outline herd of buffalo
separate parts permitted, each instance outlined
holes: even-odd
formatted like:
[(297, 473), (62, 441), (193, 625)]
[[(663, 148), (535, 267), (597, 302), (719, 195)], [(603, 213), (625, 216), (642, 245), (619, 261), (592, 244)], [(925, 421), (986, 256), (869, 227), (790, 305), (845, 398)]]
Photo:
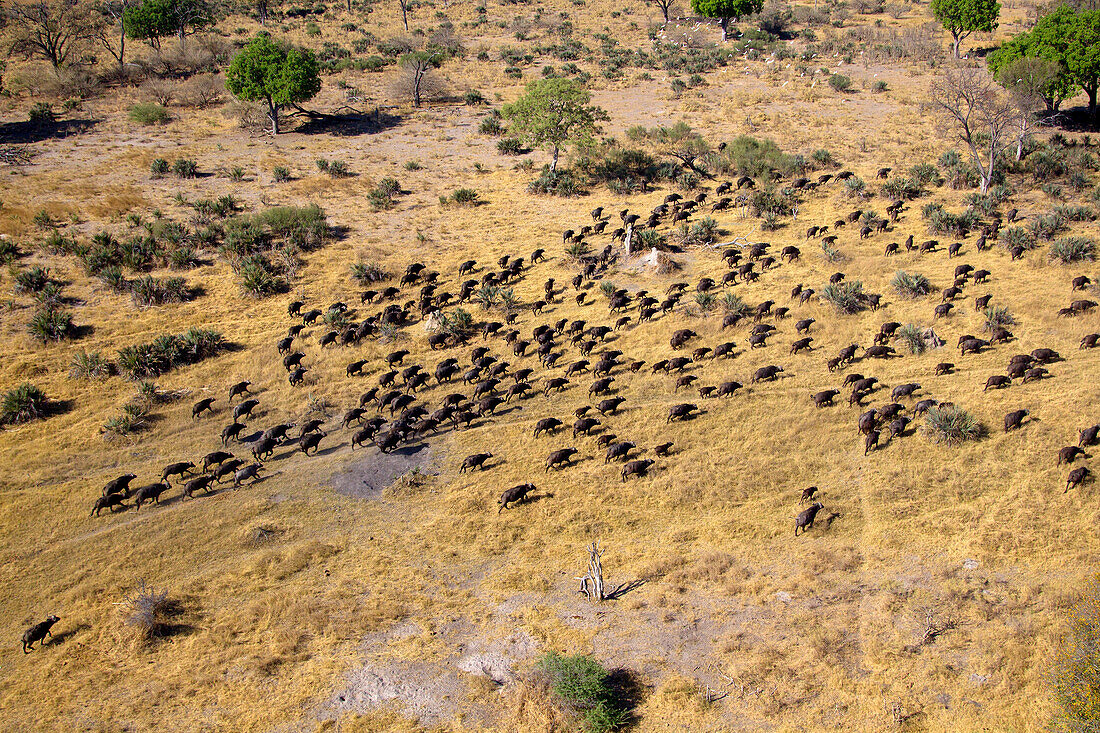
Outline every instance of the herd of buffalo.
[[(342, 301), (320, 309), (295, 299), (287, 309), (293, 325), (273, 346), (281, 355), (291, 389), (306, 382), (310, 369), (305, 343), (314, 336), (317, 350), (355, 347), (368, 337), (380, 343), (403, 339), (401, 328), (438, 318), (420, 357), (401, 347), (375, 359), (355, 358), (346, 365), (346, 380), (371, 379), (356, 403), (331, 423), (322, 415), (254, 430), (246, 423), (261, 405), (247, 380), (230, 385), (226, 392), (233, 418), (220, 432), (220, 446), (197, 461), (170, 462), (155, 482), (133, 487), (134, 473), (111, 479), (95, 500), (92, 513), (157, 502), (175, 479), (185, 499), (225, 484), (255, 483), (276, 451), (287, 446), (309, 457), (334, 431), (347, 430), (351, 450), (370, 444), (386, 454), (442, 433), (501, 418), (516, 403), (569, 391), (587, 400), (570, 415), (545, 415), (533, 422), (533, 437), (549, 439), (543, 472), (568, 469), (582, 452), (577, 441), (589, 440), (604, 453), (604, 464), (616, 463), (621, 481), (646, 475), (674, 452), (672, 442), (646, 447), (611, 430), (627, 402), (622, 389), (641, 370), (670, 376), (669, 393), (696, 390), (700, 400), (733, 398), (745, 385), (732, 379), (699, 385), (701, 363), (732, 360), (740, 353), (733, 339), (705, 347), (696, 331), (682, 327), (671, 334), (668, 356), (652, 363), (628, 358), (615, 345), (617, 331), (641, 328), (692, 308), (682, 298), (690, 289), (702, 294), (756, 280), (802, 257), (798, 247), (787, 245), (775, 257), (768, 242), (728, 247), (721, 253), (729, 272), (718, 280), (706, 276), (694, 284), (675, 282), (659, 293), (606, 287), (606, 320), (588, 288), (619, 260), (624, 240), (646, 227), (685, 221), (706, 203), (707, 193), (688, 200), (672, 193), (644, 219), (625, 210), (618, 214), (623, 224), (598, 253), (576, 257), (577, 272), (567, 286), (548, 276), (536, 301), (504, 311), (503, 318), (449, 328), (442, 309), (476, 301), (484, 288), (511, 287), (526, 280), (545, 259), (543, 248), (526, 258), (506, 255), (489, 267), (470, 260), (459, 265), (451, 293), (441, 275), (422, 263), (412, 263), (392, 285), (381, 275), (376, 288), (360, 292), (361, 319)], [(827, 374), (846, 372), (840, 385), (813, 392), (808, 399), (816, 408), (827, 409), (850, 387), (848, 406), (855, 407), (887, 391), (877, 377), (845, 370), (854, 365), (901, 357), (898, 322), (887, 322), (868, 337), (869, 345), (849, 344), (822, 362)], [(862, 413), (856, 421), (866, 455), (912, 433), (915, 421), (934, 407), (950, 405), (934, 399), (915, 381), (890, 388), (889, 400)], [(815, 299), (815, 289), (798, 284), (783, 307), (771, 299), (723, 317), (721, 333), (749, 324), (744, 337), (748, 349), (767, 349), (793, 310)], [(1007, 370), (985, 380), (985, 391), (1051, 378), (1050, 365), (1064, 359), (1054, 349), (1043, 347), (1009, 357)], [(859, 239), (889, 230), (907, 207), (899, 200), (888, 207), (889, 220), (870, 220), (858, 210), (829, 224), (810, 227), (805, 234), (832, 245), (843, 227), (865, 221)], [(931, 314), (931, 320), (952, 319), (952, 308), (970, 286), (989, 282), (994, 273), (962, 263)], [(998, 326), (985, 339), (964, 333), (955, 344), (961, 359), (1015, 342), (1014, 334)], [(796, 320), (787, 357), (816, 354), (814, 317)], [(609, 219), (601, 206), (590, 213), (594, 223), (563, 233), (566, 245), (605, 235)], [(1100, 424), (1080, 431), (1078, 445), (1059, 450), (1058, 464), (1074, 462), (1099, 441)], [(570, 285), (582, 317), (540, 322), (543, 312), (564, 300)], [(703, 415), (698, 403), (686, 401), (662, 406), (666, 424)], [(527, 500), (537, 487), (528, 482), (502, 491), (497, 512)], [(762, 385), (788, 376), (782, 365), (768, 364), (753, 371), (747, 382)], [(459, 472), (492, 470), (494, 457), (488, 450), (465, 457)], [(813, 527), (823, 503), (814, 502), (796, 517), (796, 535)], [(718, 185), (712, 212), (745, 202), (727, 196), (735, 183)], [(1071, 318), (1089, 313), (1097, 303), (1081, 298), (1057, 313)], [(978, 252), (990, 249), (1001, 222), (995, 219), (974, 243)], [(915, 244), (911, 235), (903, 247), (920, 255), (943, 251), (936, 240)], [(218, 399), (208, 397), (192, 405), (193, 420), (215, 413)], [(1004, 416), (1005, 432), (1024, 426), (1030, 410), (1017, 409)], [(806, 191), (849, 176), (847, 172), (812, 182), (801, 178), (790, 185)], [(1083, 465), (1070, 472), (1065, 490), (1081, 485), (1091, 474)], [(861, 294), (862, 306), (874, 311), (885, 305), (880, 294)], [(1095, 348), (1100, 336), (1094, 332), (1081, 338), (1080, 349)], [(936, 376), (955, 373), (955, 364), (943, 362), (934, 367)], [(946, 247), (947, 258), (964, 256), (962, 241)], [(1091, 287), (1087, 275), (1072, 280), (1074, 292)], [(990, 305), (992, 294), (975, 296), (977, 311)], [(247, 441), (249, 460), (228, 450)], [(814, 499), (816, 486), (803, 491), (800, 503)], [(900, 253), (902, 244), (890, 243), (885, 255)], [(846, 274), (837, 271), (828, 283), (843, 283)], [(742, 178), (736, 188), (753, 188), (753, 179)], [(424, 361), (434, 352), (444, 352), (433, 365)], [(535, 321), (522, 330), (519, 318)], [(621, 420), (624, 431), (634, 420)]]

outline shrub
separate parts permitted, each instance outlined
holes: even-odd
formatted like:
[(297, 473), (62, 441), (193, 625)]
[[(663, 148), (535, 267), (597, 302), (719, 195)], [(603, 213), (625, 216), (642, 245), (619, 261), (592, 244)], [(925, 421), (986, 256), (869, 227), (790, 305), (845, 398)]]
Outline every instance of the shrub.
[(869, 195), (864, 181), (856, 175), (844, 181), (844, 191), (846, 196), (853, 197), (863, 198)]
[(908, 172), (908, 176), (923, 185), (942, 185), (943, 181), (936, 166), (931, 164), (918, 164), (911, 167)]
[(626, 721), (626, 713), (622, 704), (617, 698), (609, 673), (593, 658), (586, 655), (562, 656), (554, 652), (547, 652), (536, 662), (536, 670), (547, 679), (552, 689), (564, 706), (583, 720), (587, 730), (593, 733), (602, 733), (622, 726)]
[(1079, 222), (1086, 221), (1092, 221), (1096, 219), (1096, 213), (1090, 207), (1070, 204), (1056, 206), (1051, 213), (1056, 214), (1069, 221)]
[(1096, 247), (1094, 241), (1086, 237), (1067, 237), (1055, 241), (1050, 245), (1049, 252), (1050, 258), (1057, 260), (1064, 264), (1068, 264), (1081, 261), (1093, 261), (1096, 257)]
[(845, 261), (845, 257), (839, 248), (823, 242), (821, 246), (823, 259), (829, 263), (837, 263)]
[(654, 249), (663, 250), (667, 249), (667, 236), (655, 229), (646, 228), (636, 232), (637, 240), (640, 247), (647, 250)]
[(28, 119), (31, 124), (36, 125), (46, 125), (56, 122), (57, 117), (50, 104), (45, 102), (36, 102), (29, 111)]
[(416, 160), (410, 160), (405, 162), (403, 166), (405, 170), (410, 171), (417, 171), (423, 168), (422, 164)]
[(921, 184), (919, 180), (909, 177), (897, 177), (882, 184), (881, 193), (885, 196), (896, 199), (907, 199), (911, 200), (920, 197), (924, 192)]
[(871, 93), (883, 93), (888, 91), (888, 86), (886, 81), (882, 80), (876, 80), (871, 87)]
[(17, 244), (6, 238), (0, 238), (0, 264), (9, 264), (19, 256), (20, 252)]
[(234, 166), (229, 170), (228, 175), (229, 179), (234, 182), (240, 182), (244, 180), (246, 174), (242, 166)]
[(150, 173), (153, 178), (160, 178), (168, 174), (171, 168), (167, 160), (160, 158), (156, 158), (152, 163), (150, 167)]
[(125, 347), (118, 351), (118, 368), (123, 375), (130, 379), (139, 380), (157, 376), (178, 366), (196, 363), (220, 352), (226, 345), (220, 333), (209, 329), (193, 328), (182, 334), (161, 336), (152, 342)]
[(915, 324), (910, 323), (899, 328), (895, 333), (895, 338), (905, 345), (910, 354), (922, 354), (926, 349), (927, 345), (923, 337), (923, 332), (921, 328)]
[(69, 376), (74, 379), (102, 380), (109, 376), (111, 372), (111, 363), (98, 352), (87, 352), (82, 350), (74, 355), (70, 363)]
[(863, 288), (861, 281), (848, 281), (850, 282), (831, 283), (823, 287), (820, 295), (821, 299), (831, 304), (840, 312), (846, 314), (854, 314), (865, 308)]
[(469, 312), (461, 308), (456, 308), (453, 312), (443, 314), (442, 321), (442, 330), (461, 342), (470, 336), (473, 332), (474, 328), (474, 324), (472, 316)]
[(466, 105), (471, 106), (477, 106), (486, 104), (487, 100), (481, 92), (477, 90), (471, 90), (466, 92), (463, 98)]
[(131, 403), (123, 406), (121, 414), (107, 419), (103, 424), (102, 431), (107, 438), (120, 437), (131, 434), (141, 428), (145, 423), (144, 419), (148, 413), (147, 407), (142, 404)]
[(163, 124), (169, 121), (171, 117), (167, 109), (162, 105), (155, 103), (139, 103), (132, 106), (129, 111), (129, 116), (130, 120), (136, 123), (144, 125), (150, 125)]
[(126, 614), (126, 624), (134, 628), (143, 642), (147, 642), (164, 635), (170, 630), (170, 617), (178, 612), (178, 604), (170, 599), (165, 591), (157, 591), (142, 579), (132, 594), (124, 599), (123, 607)]
[(895, 275), (891, 282), (891, 286), (895, 289), (899, 297), (913, 299), (925, 296), (931, 291), (931, 284), (927, 277), (918, 273), (909, 273), (903, 270), (899, 270)]
[(1056, 209), (1046, 214), (1035, 216), (1031, 221), (1029, 227), (1031, 235), (1037, 239), (1042, 239), (1049, 240), (1066, 228), (1066, 220)]
[(1036, 243), (1033, 237), (1029, 234), (1027, 230), (1020, 226), (1015, 226), (1007, 229), (1000, 237), (1000, 245), (1006, 249), (1011, 249), (1019, 246), (1025, 249), (1031, 249), (1035, 247)]
[(330, 161), (321, 157), (315, 161), (317, 167), (320, 172), (325, 173), (334, 178), (345, 178), (350, 176), (351, 174), (346, 162), (341, 160)]
[(742, 300), (740, 296), (735, 293), (726, 291), (722, 297), (720, 303), (724, 311), (728, 314), (735, 314), (744, 317), (748, 315), (752, 312), (752, 308)]
[(504, 128), (497, 116), (493, 115), (488, 115), (482, 119), (479, 125), (479, 132), (483, 134), (496, 136), (504, 133)]
[(591, 249), (587, 243), (583, 241), (572, 242), (565, 247), (565, 254), (576, 262), (590, 253)]
[(830, 76), (828, 83), (836, 92), (846, 92), (851, 88), (852, 84), (851, 78), (847, 76), (839, 74), (834, 74)]
[(684, 246), (703, 245), (709, 245), (716, 241), (719, 231), (718, 223), (712, 217), (703, 217), (702, 219), (691, 224), (683, 223), (677, 233), (677, 237)]
[(198, 176), (198, 167), (196, 161), (189, 159), (177, 159), (172, 165), (172, 170), (173, 174), (182, 179), (195, 178)]
[(926, 436), (935, 443), (951, 445), (957, 445), (965, 441), (976, 440), (982, 436), (984, 429), (976, 417), (960, 407), (952, 405), (945, 407), (938, 406), (930, 408), (926, 414), (926, 419), (923, 429)]
[(458, 188), (450, 194), (447, 200), (450, 203), (462, 206), (472, 206), (479, 203), (479, 195), (475, 190), (468, 188)]
[(47, 404), (46, 394), (38, 387), (28, 383), (24, 383), (5, 392), (0, 400), (0, 425), (16, 424), (43, 417)]
[(811, 155), (811, 160), (820, 167), (825, 168), (837, 166), (837, 162), (829, 150), (825, 149), (816, 149)]
[(128, 288), (128, 282), (124, 276), (121, 267), (117, 265), (112, 265), (103, 268), (96, 275), (101, 281), (109, 287), (117, 292), (125, 292)]
[(21, 271), (14, 276), (15, 284), (15, 292), (20, 293), (34, 294), (42, 290), (50, 283), (49, 269), (40, 266), (36, 266), (25, 270)]
[(922, 210), (922, 214), (929, 222), (929, 229), (933, 232), (939, 234), (950, 234), (961, 237), (978, 223), (978, 215), (974, 210), (969, 209), (957, 215), (947, 211), (942, 204), (932, 203), (925, 206)]
[(282, 290), (286, 282), (276, 273), (269, 260), (261, 254), (253, 254), (238, 261), (234, 268), (243, 291), (256, 297), (266, 297)]
[(985, 319), (983, 330), (991, 332), (999, 328), (1006, 327), (1015, 324), (1016, 321), (1009, 311), (1007, 307), (999, 307), (990, 305), (983, 309), (982, 314)]
[(150, 276), (144, 276), (131, 282), (129, 288), (134, 304), (140, 306), (150, 306), (168, 303), (179, 303), (190, 299), (191, 293), (184, 278), (176, 276), (161, 279)]
[(388, 275), (377, 263), (371, 262), (359, 262), (351, 264), (351, 277), (360, 285), (366, 285), (384, 280)]
[(272, 171), (273, 181), (277, 183), (287, 182), (287, 181), (291, 180), (291, 176), (289, 168), (282, 166), (275, 166)]
[(568, 171), (551, 171), (548, 166), (544, 166), (539, 176), (529, 184), (527, 189), (529, 193), (553, 195), (564, 197), (573, 197), (581, 195), (583, 191), (578, 183)]
[(498, 152), (504, 155), (519, 155), (523, 154), (527, 151), (519, 138), (511, 137), (505, 137), (498, 140), (496, 145)]

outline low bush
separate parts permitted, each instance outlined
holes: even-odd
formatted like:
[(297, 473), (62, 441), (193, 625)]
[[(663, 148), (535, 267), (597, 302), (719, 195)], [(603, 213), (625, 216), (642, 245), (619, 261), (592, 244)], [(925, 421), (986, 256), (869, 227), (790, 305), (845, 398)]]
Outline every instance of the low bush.
[(367, 285), (381, 281), (387, 278), (388, 274), (377, 263), (371, 262), (358, 262), (351, 265), (351, 277), (360, 285)]
[(537, 178), (529, 183), (527, 189), (529, 193), (551, 195), (563, 197), (574, 197), (582, 194), (583, 190), (578, 182), (569, 171), (560, 170), (552, 171), (546, 165)]
[(129, 111), (129, 116), (130, 120), (136, 123), (144, 125), (153, 125), (166, 123), (171, 119), (171, 115), (165, 107), (160, 104), (149, 102), (151, 103), (139, 103), (132, 106)]
[(904, 344), (909, 353), (914, 355), (923, 353), (926, 349), (927, 345), (923, 337), (923, 330), (915, 324), (910, 323), (899, 328), (895, 333), (894, 338)]
[(75, 354), (70, 362), (69, 374), (72, 379), (102, 380), (109, 376), (112, 369), (111, 363), (98, 352), (88, 352), (81, 350)]
[(497, 116), (490, 114), (482, 119), (479, 125), (479, 132), (483, 134), (495, 136), (500, 135), (504, 132), (504, 127)]
[(136, 305), (145, 307), (170, 303), (180, 303), (190, 299), (191, 293), (184, 278), (176, 276), (164, 278), (156, 278), (152, 276), (144, 276), (130, 282), (129, 288), (132, 300)]
[(820, 298), (834, 306), (840, 312), (846, 314), (853, 314), (865, 309), (865, 301), (862, 283), (857, 280), (837, 283), (831, 283), (823, 287), (820, 294)]
[(1057, 209), (1045, 214), (1036, 216), (1030, 221), (1029, 230), (1032, 236), (1037, 239), (1049, 240), (1061, 232), (1066, 228), (1066, 220)]
[(0, 265), (9, 264), (21, 255), (17, 244), (6, 238), (0, 238)]
[(179, 610), (178, 604), (170, 599), (166, 591), (157, 591), (142, 580), (132, 594), (126, 597), (123, 602), (126, 624), (135, 629), (141, 641), (148, 642), (165, 635), (171, 627), (170, 620)]
[(237, 260), (233, 267), (243, 291), (252, 296), (262, 298), (282, 291), (286, 285), (285, 281), (280, 275), (267, 257), (258, 253)]
[(984, 428), (976, 417), (967, 411), (957, 406), (952, 405), (945, 407), (936, 406), (928, 410), (923, 429), (924, 433), (932, 442), (941, 444), (956, 445), (966, 441), (976, 440), (980, 438), (984, 432)]
[(929, 230), (938, 234), (948, 234), (960, 237), (965, 236), (969, 230), (976, 226), (978, 222), (978, 215), (974, 210), (969, 209), (960, 214), (954, 214), (946, 210), (942, 204), (933, 203), (925, 206), (922, 210), (922, 214), (928, 221)]
[(161, 158), (157, 158), (150, 164), (150, 173), (153, 178), (160, 178), (170, 173), (171, 167), (167, 160)]
[(289, 168), (282, 166), (275, 166), (272, 170), (273, 181), (277, 183), (282, 183), (291, 180), (291, 174)]
[(172, 165), (172, 173), (179, 178), (184, 179), (196, 178), (198, 175), (198, 166), (196, 161), (189, 159), (177, 159)]
[(999, 307), (990, 305), (982, 310), (982, 314), (985, 320), (983, 330), (991, 332), (999, 328), (1007, 327), (1016, 323), (1015, 319), (1011, 314), (1007, 307)]
[(911, 177), (898, 177), (888, 181), (881, 186), (881, 192), (884, 196), (896, 199), (906, 199), (910, 200), (915, 199), (923, 195), (924, 191), (920, 181)]
[(226, 344), (220, 333), (209, 329), (193, 328), (182, 334), (161, 336), (152, 342), (125, 347), (118, 351), (118, 366), (121, 373), (128, 378), (138, 380), (154, 377), (179, 366), (196, 363), (216, 354), (225, 348)]
[(828, 81), (829, 85), (837, 92), (844, 92), (849, 91), (852, 85), (852, 81), (850, 77), (840, 74), (832, 74)]
[(1066, 237), (1055, 241), (1050, 245), (1049, 252), (1050, 258), (1065, 264), (1083, 261), (1091, 261), (1096, 259), (1096, 247), (1094, 241), (1086, 237)]
[(23, 270), (14, 275), (15, 285), (14, 289), (18, 293), (29, 294), (33, 294), (42, 290), (50, 283), (49, 268), (44, 268), (40, 266), (36, 266), (25, 270)]
[(1022, 247), (1026, 250), (1034, 248), (1037, 244), (1035, 240), (1024, 227), (1019, 226), (1015, 226), (1007, 229), (1000, 237), (1000, 243), (1003, 248), (1011, 250), (1016, 247)]
[(506, 155), (520, 155), (526, 153), (527, 150), (519, 138), (511, 137), (504, 137), (498, 140), (496, 147), (499, 153)]
[(611, 675), (593, 657), (585, 655), (565, 656), (549, 651), (539, 659), (535, 666), (537, 673), (544, 676), (561, 704), (582, 721), (585, 729), (591, 733), (603, 733), (620, 727), (626, 723), (626, 712), (611, 682)]
[(32, 337), (44, 343), (51, 341), (59, 341), (72, 333), (74, 327), (72, 315), (65, 311), (53, 308), (40, 308), (35, 311), (26, 328)]
[(24, 383), (5, 392), (0, 400), (0, 425), (17, 424), (44, 417), (47, 405), (47, 399), (45, 393), (38, 387), (29, 383)]
[(891, 281), (891, 285), (895, 290), (899, 297), (913, 299), (925, 296), (931, 291), (931, 284), (927, 277), (918, 273), (909, 273), (903, 270), (899, 270)]

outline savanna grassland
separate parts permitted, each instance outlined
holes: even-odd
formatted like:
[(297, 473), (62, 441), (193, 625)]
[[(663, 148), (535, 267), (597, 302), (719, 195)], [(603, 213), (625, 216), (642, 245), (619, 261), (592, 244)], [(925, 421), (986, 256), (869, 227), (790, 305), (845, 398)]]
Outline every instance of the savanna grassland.
[[(1007, 162), (994, 200), (978, 197), (967, 150), (929, 104), (929, 89), (945, 67), (983, 65), (985, 51), (1035, 21), (1033, 4), (1005, 3), (996, 33), (971, 35), (958, 62), (925, 3), (822, 2), (765, 7), (773, 34), (755, 34), (761, 18), (743, 19), (724, 47), (715, 25), (680, 15), (665, 26), (654, 6), (598, 0), (417, 4), (405, 30), (396, 0), (365, 4), (274, 7), (266, 27), (275, 37), (317, 50), (325, 64), (320, 93), (303, 108), (348, 116), (337, 120), (291, 116), (273, 137), (259, 112), (218, 87), (227, 59), (261, 28), (250, 8), (236, 8), (179, 47), (127, 44), (135, 69), (111, 75), (109, 56), (59, 74), (39, 60), (9, 58), (0, 105), (0, 231), (15, 248), (0, 276), (0, 392), (29, 382), (46, 394), (45, 415), (0, 429), (0, 728), (6, 730), (555, 731), (576, 725), (529, 672), (542, 653), (590, 654), (627, 682), (631, 730), (1038, 730), (1058, 713), (1048, 678), (1072, 608), (1092, 580), (1100, 544), (1095, 480), (1063, 493), (1070, 468), (1096, 467), (1094, 446), (1070, 466), (1056, 465), (1057, 451), (1100, 420), (1100, 349), (1078, 349), (1082, 337), (1100, 330), (1100, 309), (1062, 316), (1057, 311), (1098, 291), (1070, 289), (1074, 276), (1100, 277), (1094, 260), (1064, 264), (1049, 254), (1052, 241), (1095, 237), (1100, 161), (1077, 97), (1065, 103), (1064, 125), (1036, 128), (1022, 162)], [(309, 371), (292, 387), (275, 344), (294, 323), (288, 303), (324, 310), (341, 300), (359, 322), (384, 306), (360, 301), (360, 292), (394, 285), (413, 261), (437, 272), (439, 288), (456, 295), (466, 277), (482, 278), (505, 255), (526, 260), (514, 290), (519, 337), (563, 319), (610, 325), (631, 316), (591, 352), (622, 351), (612, 393), (626, 400), (588, 436), (571, 434), (575, 408), (593, 404), (590, 370), (546, 397), (542, 385), (581, 357), (566, 336), (555, 339), (563, 358), (549, 370), (496, 335), (432, 350), (417, 307), (406, 325), (349, 345), (318, 346), (328, 324), (307, 325), (293, 342)], [(382, 358), (399, 348), (428, 371), (451, 356), (466, 370), (474, 347), (533, 372), (533, 392), (462, 428), (443, 427), (386, 455), (370, 442), (353, 450), (341, 417), (389, 369)], [(585, 177), (608, 147), (562, 152), (582, 191), (573, 197), (529, 193), (548, 151), (503, 155), (487, 120), (531, 81), (551, 74), (579, 78), (608, 116), (601, 135), (675, 165), (642, 189)], [(158, 481), (164, 466), (222, 449), (221, 429), (234, 421), (228, 387), (248, 379), (258, 405), (241, 436), (316, 417), (326, 433), (315, 455), (290, 442), (275, 449), (257, 482), (181, 497), (179, 477), (157, 503), (89, 515), (107, 480), (132, 471), (135, 487)], [(321, 208), (324, 225), (280, 263), (285, 286), (262, 298), (246, 291), (224, 233), (279, 206)], [(659, 225), (679, 270), (654, 269), (610, 238), (623, 208), (645, 217), (670, 194), (708, 197), (686, 223), (714, 220), (711, 241), (685, 241), (666, 217)], [(182, 301), (147, 305), (80, 257), (106, 231), (119, 243), (141, 235), (185, 254), (120, 271), (124, 279), (184, 277)], [(196, 327), (218, 332), (224, 347), (138, 380), (121, 373), (119, 350)], [(759, 191), (849, 170), (863, 187), (835, 179), (791, 193), (793, 207), (768, 220), (748, 200), (711, 212), (719, 184), (739, 179), (748, 165)], [(933, 328), (945, 345), (914, 354), (898, 339), (894, 358), (863, 358), (833, 372), (825, 364), (849, 343), (869, 347), (885, 321)], [(931, 440), (912, 407), (924, 398), (960, 405), (981, 423), (980, 438), (950, 446)], [(856, 419), (910, 381), (921, 389), (902, 402), (913, 424), (866, 455)], [(710, 171), (697, 175), (629, 130), (684, 122), (704, 138)], [(431, 44), (450, 49), (424, 106), (412, 107), (391, 52)], [(585, 237), (594, 254), (613, 243), (612, 261), (577, 290), (562, 231), (589, 225), (602, 205), (608, 232)], [(724, 329), (725, 293), (790, 309), (763, 348), (749, 348), (752, 316)], [(754, 281), (723, 285), (725, 251), (764, 241), (777, 261)], [(659, 299), (677, 281), (688, 287), (675, 307), (641, 323), (637, 304), (609, 316), (608, 292), (645, 290)], [(1059, 352), (1046, 377), (984, 391), (988, 377), (1038, 347)], [(959, 336), (990, 337), (974, 297), (987, 294), (1010, 314), (1012, 339), (960, 356)], [(821, 298), (834, 272), (882, 297), (882, 308), (845, 314)], [(577, 592), (592, 541), (600, 544), (608, 587), (630, 584), (622, 596), (596, 604)], [(892, 181), (920, 179), (895, 220), (863, 237), (858, 223), (833, 226), (855, 210), (886, 222)], [(597, 441), (602, 432), (637, 444), (630, 458), (655, 460), (646, 476), (625, 480)], [(684, 369), (698, 379), (685, 389), (651, 364), (732, 340), (733, 358), (702, 357)], [(66, 338), (42, 343), (27, 329), (46, 297), (74, 323)], [(990, 271), (987, 283), (966, 282), (949, 316), (933, 317), (960, 263)], [(144, 585), (170, 598), (147, 635), (130, 602)], [(800, 493), (814, 485), (824, 507), (814, 528), (794, 536)], [(53, 638), (25, 656), (17, 642), (26, 627), (56, 613)], [(432, 380), (414, 396), (431, 411), (468, 384)], [(852, 408), (842, 380), (855, 371), (883, 384)], [(891, 285), (899, 269), (928, 278), (928, 294), (905, 298)], [(935, 204), (973, 220), (966, 232), (934, 231)], [(115, 366), (100, 376), (73, 375), (74, 360), (96, 352)], [(37, 297), (19, 276), (42, 266), (56, 289)], [(497, 512), (501, 491), (530, 481), (529, 500)], [(505, 308), (457, 303), (479, 323), (505, 320)], [(168, 120), (143, 125), (133, 105), (165, 102)], [(791, 354), (796, 321), (810, 318), (811, 349)], [(352, 267), (369, 265), (388, 276), (376, 285), (356, 282)], [(486, 471), (459, 472), (464, 456), (491, 451)], [(740, 381), (733, 397), (701, 397), (697, 388)], [(578, 448), (567, 468), (545, 470), (549, 452)], [(981, 226), (1019, 211), (979, 250)], [(750, 384), (754, 371), (770, 363), (784, 368), (780, 379)], [(806, 228), (827, 224), (837, 238), (831, 253)], [(667, 422), (670, 406), (695, 403), (693, 419)], [(941, 242), (934, 252), (906, 251), (908, 236)], [(57, 121), (25, 122), (42, 101), (51, 104)], [(531, 311), (551, 277), (558, 292), (538, 315)], [(535, 439), (534, 422), (551, 416), (565, 426)], [(440, 202), (460, 188), (478, 193), (473, 205)], [(1002, 430), (1006, 412), (1030, 411), (1019, 430)], [(834, 406), (815, 408), (811, 394), (840, 389)], [(698, 334), (679, 352), (668, 341), (684, 327)], [(378, 207), (377, 188), (395, 178), (400, 189)], [(420, 283), (403, 286), (394, 302), (416, 301)], [(176, 160), (195, 161), (194, 178), (172, 173)], [(714, 298), (695, 296), (702, 277), (715, 279)], [(249, 460), (249, 444), (230, 440), (225, 450)], [(192, 405), (208, 396), (214, 410), (192, 418)], [(352, 360), (366, 360), (363, 376), (345, 376)], [(804, 302), (790, 294), (797, 285), (817, 291)], [(775, 143), (754, 149), (742, 135)]]

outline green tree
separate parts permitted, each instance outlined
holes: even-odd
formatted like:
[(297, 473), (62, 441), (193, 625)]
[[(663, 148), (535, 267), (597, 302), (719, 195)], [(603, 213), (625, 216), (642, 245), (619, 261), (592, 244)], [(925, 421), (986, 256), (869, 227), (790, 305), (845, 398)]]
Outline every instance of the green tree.
[(203, 0), (144, 0), (139, 4), (125, 9), (123, 16), (123, 26), (128, 37), (134, 40), (146, 41), (155, 49), (159, 50), (162, 38), (176, 35), (182, 44), (188, 34), (207, 26), (212, 22), (210, 10)]
[(722, 32), (722, 40), (726, 42), (728, 35), (728, 28), (730, 19), (739, 20), (741, 17), (759, 12), (763, 6), (763, 0), (691, 0), (691, 7), (697, 13), (705, 17), (719, 19)]
[(260, 33), (251, 40), (248, 45), (235, 56), (226, 73), (226, 88), (239, 99), (265, 103), (273, 134), (279, 134), (279, 112), (284, 106), (309, 101), (319, 92), (321, 85), (317, 60), (312, 51), (288, 47), (275, 43), (267, 33)]
[(1040, 49), (1034, 44), (1030, 34), (1022, 34), (1006, 42), (989, 55), (989, 69), (999, 83), (1011, 92), (1020, 87), (1034, 92), (1045, 102), (1048, 112), (1057, 112), (1063, 100), (1073, 95), (1076, 85), (1066, 72), (1054, 49)]
[(1051, 87), (1050, 94), (1068, 96), (1074, 87), (1082, 89), (1089, 98), (1089, 113), (1095, 117), (1097, 110), (1097, 92), (1100, 85), (1100, 10), (1079, 10), (1063, 5), (1053, 12), (1041, 18), (1031, 31), (1015, 37), (991, 55), (990, 69), (996, 74), (1002, 66), (1019, 57), (1028, 56), (1057, 62), (1062, 70), (1062, 77)]
[(1000, 3), (995, 0), (932, 0), (930, 7), (935, 18), (951, 33), (954, 40), (953, 49), (955, 58), (959, 58), (959, 53), (961, 41), (976, 31), (991, 32), (996, 28), (1000, 10)]
[(567, 78), (550, 78), (529, 83), (523, 95), (513, 103), (505, 106), (502, 110), (504, 117), (510, 120), (510, 132), (530, 146), (548, 146), (552, 154), (551, 171), (555, 171), (561, 146), (570, 141), (584, 142), (589, 140), (601, 130), (597, 122), (609, 120), (608, 114), (601, 108), (589, 104), (592, 96), (574, 80)]
[(650, 143), (656, 152), (678, 159), (687, 169), (697, 173), (706, 173), (697, 167), (696, 162), (711, 151), (710, 146), (699, 132), (695, 131), (683, 120), (671, 126), (656, 126), (648, 130), (642, 126), (632, 128), (627, 131), (628, 138), (639, 142), (644, 141)]
[[(1059, 65), (1055, 61), (1024, 56), (1000, 66), (996, 79), (1008, 92), (1019, 113), (1015, 123), (1017, 141), (1015, 157), (1017, 161), (1022, 160), (1025, 143), (1042, 118), (1042, 109), (1052, 87), (1062, 75)], [(1051, 111), (1049, 102), (1046, 102), (1047, 110)]]

